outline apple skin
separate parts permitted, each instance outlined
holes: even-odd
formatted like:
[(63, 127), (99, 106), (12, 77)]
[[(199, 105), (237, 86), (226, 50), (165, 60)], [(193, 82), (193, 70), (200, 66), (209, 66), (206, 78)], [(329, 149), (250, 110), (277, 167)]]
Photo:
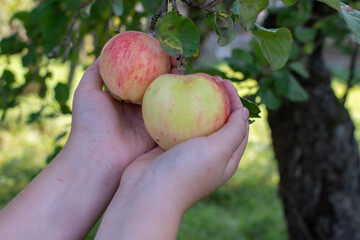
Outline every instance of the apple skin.
[(154, 80), (147, 89), (143, 98), (142, 111), (144, 122), (150, 136), (156, 141), (159, 146), (165, 150), (169, 149), (177, 144), (194, 137), (206, 136), (216, 131), (225, 124), (230, 114), (230, 105), (229, 98), (222, 84), (211, 76), (203, 73), (195, 73), (197, 74), (183, 75), (165, 74)]
[(103, 48), (100, 56), (99, 67), (101, 76), (111, 95), (118, 100), (124, 100), (132, 103), (141, 104), (144, 93), (147, 88), (154, 79), (163, 74), (169, 73), (171, 69), (170, 57), (163, 51), (158, 41), (154, 38), (145, 33), (133, 31), (128, 31), (118, 34), (110, 39)]

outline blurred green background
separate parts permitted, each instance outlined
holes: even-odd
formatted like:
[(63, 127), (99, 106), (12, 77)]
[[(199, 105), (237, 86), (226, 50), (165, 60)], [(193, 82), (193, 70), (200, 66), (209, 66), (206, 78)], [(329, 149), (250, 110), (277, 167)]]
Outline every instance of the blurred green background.
[[(208, 197), (199, 202), (185, 214), (181, 225), (178, 239), (265, 239), (276, 240), (287, 239), (286, 226), (281, 202), (277, 194), (277, 186), (279, 179), (271, 143), (270, 130), (266, 120), (266, 109), (262, 107), (261, 118), (251, 125), (249, 143), (238, 170), (234, 177), (220, 189)], [(0, 124), (0, 210), (37, 175), (65, 142), (70, 129), (71, 119), (70, 114), (61, 114), (60, 107), (54, 97), (55, 92), (50, 90), (44, 98), (40, 98), (37, 94), (31, 94), (31, 87), (36, 88), (38, 86), (28, 86), (30, 94), (23, 95), (17, 106), (8, 110), (4, 119)], [(29, 9), (34, 6), (34, 2), (30, 0), (2, 0), (0, 7), (0, 39), (11, 34), (12, 28), (8, 23), (11, 16), (16, 11)], [(70, 64), (59, 60), (51, 60), (47, 68), (52, 73), (51, 77), (46, 79), (47, 89), (54, 89), (59, 82), (65, 82), (70, 70)], [(24, 81), (25, 72), (19, 54), (8, 57), (0, 55), (0, 77), (6, 68), (12, 70), (16, 77), (16, 84), (21, 85)], [(356, 127), (356, 139), (360, 141), (360, 88), (356, 86), (351, 89), (346, 103)], [(333, 73), (332, 85), (336, 94), (340, 96), (344, 95), (347, 70), (340, 67), (331, 69)], [(83, 67), (79, 66), (75, 69), (74, 80), (70, 87), (70, 97), (66, 102), (71, 106), (73, 93), (84, 71)], [(54, 117), (41, 118), (36, 121), (31, 121), (41, 109), (41, 114), (47, 114)], [(236, 85), (241, 95), (242, 84), (251, 84), (252, 79)], [(93, 239), (96, 232), (96, 226), (87, 238)], [(93, 56), (84, 57), (89, 64), (94, 60)]]

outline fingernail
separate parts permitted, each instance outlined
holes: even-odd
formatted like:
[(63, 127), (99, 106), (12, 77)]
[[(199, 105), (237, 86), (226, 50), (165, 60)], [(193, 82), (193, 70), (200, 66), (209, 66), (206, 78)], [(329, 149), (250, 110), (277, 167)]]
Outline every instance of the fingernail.
[(220, 82), (224, 81), (223, 80), (220, 76), (215, 76), (213, 77), (216, 81)]
[(243, 107), (241, 110), (241, 114), (243, 119), (246, 121), (249, 119), (249, 112), (247, 108)]

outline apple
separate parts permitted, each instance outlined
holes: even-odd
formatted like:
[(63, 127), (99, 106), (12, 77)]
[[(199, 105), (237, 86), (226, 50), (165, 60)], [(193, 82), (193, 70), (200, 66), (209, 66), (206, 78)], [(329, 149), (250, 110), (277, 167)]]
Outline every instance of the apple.
[(141, 104), (144, 93), (147, 88), (154, 79), (163, 74), (169, 73), (171, 69), (170, 58), (162, 49), (158, 41), (154, 38), (145, 33), (133, 31), (128, 31), (118, 34), (110, 39), (103, 48), (100, 55), (99, 66), (101, 76), (111, 95), (118, 100), (124, 100), (132, 103)]
[(197, 74), (184, 75), (164, 74), (153, 81), (147, 89), (143, 98), (142, 111), (143, 119), (147, 130), (151, 137), (156, 141), (159, 146), (165, 150), (169, 149), (177, 144), (194, 137), (206, 136), (216, 131), (225, 124), (230, 114), (230, 105), (229, 98), (222, 84), (211, 76), (203, 73), (195, 73)]

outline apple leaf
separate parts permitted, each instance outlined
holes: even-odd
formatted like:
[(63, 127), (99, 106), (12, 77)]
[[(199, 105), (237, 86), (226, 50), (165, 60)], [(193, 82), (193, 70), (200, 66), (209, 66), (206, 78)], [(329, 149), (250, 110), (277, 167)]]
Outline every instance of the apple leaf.
[(114, 0), (113, 3), (113, 11), (116, 16), (121, 16), (123, 14), (124, 8), (123, 4), (123, 0)]
[(208, 24), (211, 28), (215, 30), (216, 34), (220, 35), (219, 34), (219, 30), (217, 26), (216, 20), (216, 16), (215, 12), (210, 12), (206, 13), (206, 19)]
[(296, 28), (295, 26), (294, 33), (295, 37), (301, 42), (303, 43), (312, 41), (315, 38), (316, 34), (316, 30), (311, 28), (306, 28), (301, 26), (297, 26)]
[(282, 2), (286, 5), (291, 5), (295, 4), (297, 0), (282, 0)]
[(287, 28), (271, 29), (266, 29), (256, 24), (252, 27), (252, 32), (260, 46), (263, 54), (266, 59), (271, 66), (273, 70), (278, 70), (282, 68), (286, 63), (288, 59), (291, 50), (292, 42), (293, 41), (291, 32)]
[(309, 72), (308, 71), (305, 67), (303, 63), (301, 62), (293, 62), (290, 64), (288, 64), (288, 67), (294, 72), (305, 78), (309, 78), (310, 76)]
[(290, 100), (294, 102), (302, 102), (307, 100), (308, 99), (308, 95), (307, 93), (294, 76), (289, 72), (284, 70), (285, 71), (278, 71), (273, 73), (273, 76), (275, 84), (275, 88), (281, 95)]
[(231, 16), (223, 16), (219, 14), (212, 12), (208, 12), (206, 15), (207, 22), (210, 27), (213, 28), (219, 37), (219, 38), (217, 42), (220, 47), (223, 47), (231, 43), (235, 38), (235, 34), (233, 24), (233, 20)]
[(272, 79), (268, 78), (262, 78), (260, 81), (261, 88), (260, 86), (258, 93), (258, 95), (261, 99), (261, 102), (266, 105), (266, 107), (270, 110), (275, 110), (279, 108), (281, 106), (282, 102), (281, 98), (277, 95), (269, 84), (269, 82), (272, 82)]
[[(141, 2), (146, 10), (146, 11), (149, 15), (153, 15), (161, 5), (162, 1), (163, 0), (141, 0)], [(135, 2), (137, 1), (132, 1)], [(129, 2), (131, 2), (130, 0)]]
[(224, 16), (220, 22), (220, 24), (218, 21), (219, 37), (218, 42), (217, 42), (220, 47), (223, 47), (231, 43), (235, 38), (235, 34), (233, 24), (233, 20), (230, 15), (225, 18)]
[(340, 2), (340, 0), (317, 0), (324, 3), (328, 5), (336, 10), (341, 13)]
[(259, 114), (261, 113), (261, 111), (260, 109), (256, 104), (245, 98), (240, 97), (242, 103), (244, 107), (246, 107), (249, 111), (250, 115), (249, 113), (249, 118), (261, 118)]
[(345, 21), (350, 28), (353, 32), (355, 36), (356, 40), (356, 42), (360, 44), (360, 13), (358, 10), (354, 9), (338, 0), (317, 0), (324, 3), (325, 3), (338, 11), (343, 17)]
[(176, 11), (172, 11), (167, 13), (158, 24), (157, 30), (158, 28), (157, 38), (162, 48), (168, 55), (173, 56), (183, 55), (186, 57), (192, 57), (197, 51), (199, 47), (200, 41), (200, 35), (198, 30), (192, 20), (186, 17), (182, 16)]
[(258, 16), (269, 4), (269, 0), (235, 0), (231, 8), (231, 11), (235, 13), (237, 15), (239, 15), (241, 25), (246, 31), (250, 29), (250, 28), (256, 21)]
[(360, 12), (356, 10), (345, 4), (341, 3), (341, 10), (345, 21), (350, 28), (353, 32), (355, 36), (357, 43), (359, 43), (360, 45)]
[(59, 82), (55, 88), (55, 98), (59, 103), (63, 103), (67, 101), (69, 98), (69, 87), (65, 84)]

